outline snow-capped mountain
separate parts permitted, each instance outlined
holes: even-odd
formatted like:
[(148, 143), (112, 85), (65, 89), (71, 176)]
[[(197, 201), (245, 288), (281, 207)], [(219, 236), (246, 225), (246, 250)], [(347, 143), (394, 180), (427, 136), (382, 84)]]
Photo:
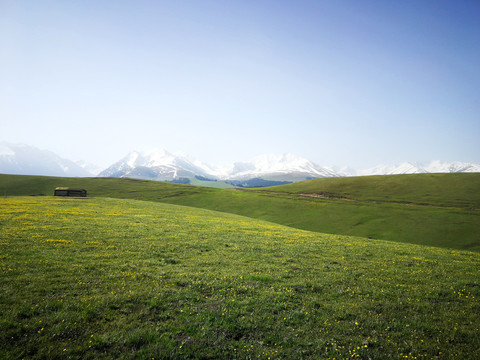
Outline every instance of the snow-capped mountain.
[(0, 173), (8, 174), (29, 175), (61, 176), (74, 177), (92, 176), (93, 175), (72, 161), (62, 158), (54, 153), (46, 150), (41, 150), (34, 147), (22, 144), (15, 144), (4, 142), (0, 142)]
[(339, 171), (326, 167), (320, 166), (302, 157), (289, 153), (281, 155), (271, 154), (260, 155), (247, 162), (236, 162), (229, 166), (222, 168), (216, 168), (182, 155), (175, 155), (163, 150), (154, 150), (146, 153), (132, 152), (99, 174), (99, 176), (122, 177), (128, 177), (161, 180), (176, 180), (180, 178), (189, 178), (200, 176), (211, 179), (229, 181), (238, 180), (261, 179), (275, 181), (298, 181), (325, 177), (375, 175), (406, 174), (414, 174), (440, 172), (480, 172), (480, 165), (458, 162), (448, 163), (434, 161), (426, 165), (413, 162), (407, 162), (396, 165), (384, 165), (358, 171), (345, 168)]
[(455, 162), (447, 163), (436, 160), (437, 161), (433, 161), (424, 168), (431, 173), (449, 173), (470, 172), (480, 172), (480, 164), (475, 164), (459, 162)]
[(173, 154), (163, 150), (154, 150), (147, 152), (132, 152), (103, 171), (99, 172), (99, 168), (94, 165), (83, 162), (74, 162), (60, 157), (52, 152), (21, 144), (13, 144), (5, 142), (0, 142), (0, 173), (9, 174), (62, 176), (78, 177), (95, 175), (107, 177), (127, 177), (145, 179), (175, 181), (201, 177), (213, 180), (223, 180), (234, 184), (238, 182), (254, 184), (296, 181), (325, 177), (373, 175), (436, 173), (480, 172), (480, 165), (470, 163), (433, 161), (427, 164), (412, 162), (407, 162), (396, 165), (384, 165), (358, 171), (347, 168), (336, 170), (318, 165), (302, 157), (292, 154), (277, 155), (273, 154), (260, 155), (247, 162), (236, 162), (229, 166), (222, 168), (216, 168), (184, 155)]
[(406, 162), (396, 165), (382, 165), (358, 171), (353, 175), (382, 175), (405, 174), (437, 173), (447, 173), (470, 172), (480, 172), (480, 165), (476, 164), (457, 162), (442, 162), (437, 160), (425, 165), (414, 162)]
[(232, 179), (239, 180), (255, 178), (261, 178), (271, 180), (296, 181), (314, 178), (329, 177), (339, 176), (339, 174), (330, 168), (320, 166), (304, 158), (290, 153), (287, 153), (282, 155), (270, 154), (261, 155), (256, 157), (250, 162), (238, 162), (218, 173), (217, 176), (222, 179)]
[(414, 163), (405, 162), (400, 164), (390, 165), (381, 165), (363, 170), (357, 171), (356, 175), (382, 175), (405, 174), (413, 174), (428, 173), (420, 164)]
[(128, 154), (124, 158), (120, 160), (101, 172), (98, 176), (113, 177), (126, 177), (147, 179), (160, 180), (172, 180), (187, 177), (202, 176), (206, 177), (210, 176), (209, 169), (207, 166), (195, 161), (191, 160), (184, 156), (174, 155), (162, 149), (158, 149), (143, 153), (135, 151)]
[(148, 153), (132, 152), (122, 159), (100, 173), (99, 176), (118, 177), (129, 177), (162, 180), (173, 180), (185, 177), (201, 176), (206, 178), (224, 180), (242, 180), (256, 178), (272, 180), (295, 181), (321, 177), (339, 176), (333, 170), (321, 167), (304, 158), (292, 154), (276, 155), (271, 154), (258, 156), (250, 162), (237, 162), (227, 168), (214, 168), (184, 156), (174, 155), (164, 150), (155, 150)]

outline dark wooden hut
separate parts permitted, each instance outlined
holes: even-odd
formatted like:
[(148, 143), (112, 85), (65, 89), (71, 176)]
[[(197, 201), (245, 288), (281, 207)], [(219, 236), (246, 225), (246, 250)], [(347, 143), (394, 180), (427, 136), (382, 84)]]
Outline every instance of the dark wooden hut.
[(84, 189), (74, 189), (62, 187), (56, 187), (54, 191), (54, 196), (60, 196), (79, 197), (86, 197), (88, 192)]

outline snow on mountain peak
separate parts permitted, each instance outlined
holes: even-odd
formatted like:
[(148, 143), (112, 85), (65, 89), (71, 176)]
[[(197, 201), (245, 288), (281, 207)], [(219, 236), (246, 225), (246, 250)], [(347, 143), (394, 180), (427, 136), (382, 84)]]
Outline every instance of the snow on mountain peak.
[(226, 179), (245, 179), (259, 177), (264, 177), (272, 179), (284, 179), (299, 180), (316, 177), (335, 176), (339, 176), (333, 170), (319, 166), (304, 158), (294, 154), (286, 153), (281, 155), (273, 154), (265, 154), (257, 156), (249, 162), (237, 162), (232, 165), (222, 173), (217, 175), (221, 178)]
[(199, 176), (217, 180), (245, 180), (260, 178), (265, 180), (294, 181), (323, 177), (362, 175), (414, 174), (423, 173), (437, 173), (480, 172), (480, 164), (456, 162), (444, 162), (436, 160), (426, 164), (414, 162), (406, 162), (394, 165), (384, 165), (358, 171), (347, 169), (336, 171), (327, 167), (320, 166), (303, 157), (291, 153), (277, 154), (265, 154), (254, 157), (251, 161), (233, 163), (229, 166), (221, 168), (216, 168), (191, 158), (184, 154), (171, 153), (163, 149), (155, 149), (145, 152), (133, 151), (98, 174), (98, 167), (82, 162), (74, 163), (45, 150), (40, 150), (27, 145), (0, 142), (0, 172), (18, 174), (70, 176), (87, 176), (95, 174), (99, 176), (128, 177), (161, 180), (174, 180)]
[(480, 165), (476, 164), (457, 162), (446, 163), (436, 160), (430, 163), (426, 168), (428, 172), (435, 173), (443, 173), (447, 172), (451, 173), (462, 172), (480, 172)]
[(99, 176), (129, 177), (162, 180), (171, 180), (183, 177), (192, 177), (196, 175), (209, 176), (204, 168), (197, 165), (192, 161), (184, 157), (174, 155), (162, 149), (155, 149), (141, 153), (136, 151), (130, 153), (125, 157), (100, 173)]
[(375, 167), (361, 170), (357, 173), (360, 175), (382, 175), (403, 174), (408, 174), (423, 173), (427, 172), (423, 167), (416, 163), (412, 162), (404, 162), (404, 163), (392, 165), (380, 165)]
[(134, 151), (130, 153), (124, 158), (124, 161), (128, 166), (133, 168), (135, 165), (137, 161), (140, 156), (140, 153)]
[(260, 155), (254, 158), (252, 162), (256, 168), (256, 169), (264, 171), (278, 171), (296, 169), (304, 169), (307, 167), (312, 167), (313, 164), (308, 160), (299, 156), (290, 153), (286, 153), (281, 155), (272, 154), (268, 154)]
[(357, 175), (382, 175), (405, 174), (436, 173), (444, 173), (467, 172), (480, 172), (480, 165), (476, 164), (457, 162), (443, 162), (436, 160), (425, 165), (417, 162), (406, 162), (395, 165), (382, 165), (358, 171)]
[(163, 149), (153, 149), (153, 150), (143, 153), (143, 155), (146, 161), (146, 165), (149, 166), (159, 166), (170, 165), (175, 162), (175, 160), (176, 156), (173, 155)]
[(129, 153), (122, 159), (115, 164), (121, 164), (120, 168), (127, 168), (125, 167), (133, 168), (139, 166), (153, 167), (171, 164), (174, 161), (175, 157), (166, 151), (162, 149), (155, 149), (147, 152), (143, 152), (133, 151)]

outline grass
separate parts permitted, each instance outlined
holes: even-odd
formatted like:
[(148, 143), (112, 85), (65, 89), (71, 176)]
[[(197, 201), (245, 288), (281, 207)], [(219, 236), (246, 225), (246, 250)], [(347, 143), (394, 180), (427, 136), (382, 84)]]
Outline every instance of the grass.
[(321, 194), (327, 197), (338, 198), (343, 198), (360, 201), (371, 201), (383, 203), (400, 203), (471, 209), (480, 209), (480, 173), (453, 173), (451, 174), (423, 174), (376, 176), (325, 178), (260, 189), (255, 189), (259, 191), (277, 193), (300, 194)]
[(210, 193), (216, 190), (214, 189), (162, 182), (138, 179), (116, 178), (70, 178), (39, 176), (11, 175), (0, 175), (0, 196), (20, 196), (24, 195), (41, 196), (53, 195), (55, 187), (85, 188), (88, 192), (88, 196), (99, 196), (121, 198), (127, 198), (154, 201), (159, 201), (166, 198), (173, 197), (180, 197), (200, 193)]
[(0, 192), (9, 195), (50, 195), (56, 186), (85, 187), (91, 196), (102, 196), (153, 201), (189, 206), (237, 214), (302, 229), (324, 233), (360, 236), (401, 242), (475, 251), (480, 251), (480, 174), (424, 174), (418, 175), (380, 176), (352, 178), (327, 178), (276, 187), (244, 191), (207, 188), (142, 180), (103, 178), (65, 178), (0, 175)]
[(231, 184), (227, 183), (223, 181), (202, 180), (200, 180), (196, 178), (192, 178), (191, 180), (190, 178), (190, 185), (196, 186), (200, 186), (213, 188), (230, 189), (235, 187)]
[(224, 191), (211, 194), (199, 193), (187, 196), (166, 198), (162, 202), (198, 207), (247, 216), (301, 229), (326, 233), (359, 236), (440, 247), (480, 251), (480, 212), (476, 210), (424, 206), (420, 205), (388, 203), (352, 202), (306, 197), (277, 193), (270, 193), (265, 195), (238, 191)]
[(0, 199), (0, 287), (0, 358), (69, 359), (341, 359), (349, 358), (378, 359), (477, 359), (480, 355), (480, 254), (360, 238), (308, 232), (228, 214), (160, 203), (100, 198), (9, 197)]

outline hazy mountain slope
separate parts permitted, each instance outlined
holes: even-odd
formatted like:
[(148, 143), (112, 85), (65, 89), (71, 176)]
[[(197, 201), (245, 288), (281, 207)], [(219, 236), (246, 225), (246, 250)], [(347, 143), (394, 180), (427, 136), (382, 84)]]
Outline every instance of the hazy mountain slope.
[(99, 174), (103, 169), (103, 168), (96, 164), (87, 162), (82, 160), (78, 160), (80, 161), (76, 161), (75, 163), (90, 174), (95, 175)]
[(436, 173), (447, 173), (470, 172), (480, 172), (480, 165), (471, 163), (453, 162), (442, 162), (437, 160), (426, 164), (414, 162), (407, 162), (395, 165), (380, 165), (375, 167), (362, 170), (355, 172), (358, 175), (383, 175), (406, 174)]
[(480, 165), (478, 164), (467, 163), (459, 162), (454, 162), (446, 163), (448, 162), (443, 162), (436, 160), (438, 161), (433, 161), (424, 168), (431, 173), (458, 173), (462, 172), (465, 173), (480, 172)]
[(90, 176), (93, 175), (74, 162), (60, 157), (52, 152), (21, 144), (13, 144), (5, 142), (0, 142), (0, 172), (7, 174), (38, 175), (61, 176)]

